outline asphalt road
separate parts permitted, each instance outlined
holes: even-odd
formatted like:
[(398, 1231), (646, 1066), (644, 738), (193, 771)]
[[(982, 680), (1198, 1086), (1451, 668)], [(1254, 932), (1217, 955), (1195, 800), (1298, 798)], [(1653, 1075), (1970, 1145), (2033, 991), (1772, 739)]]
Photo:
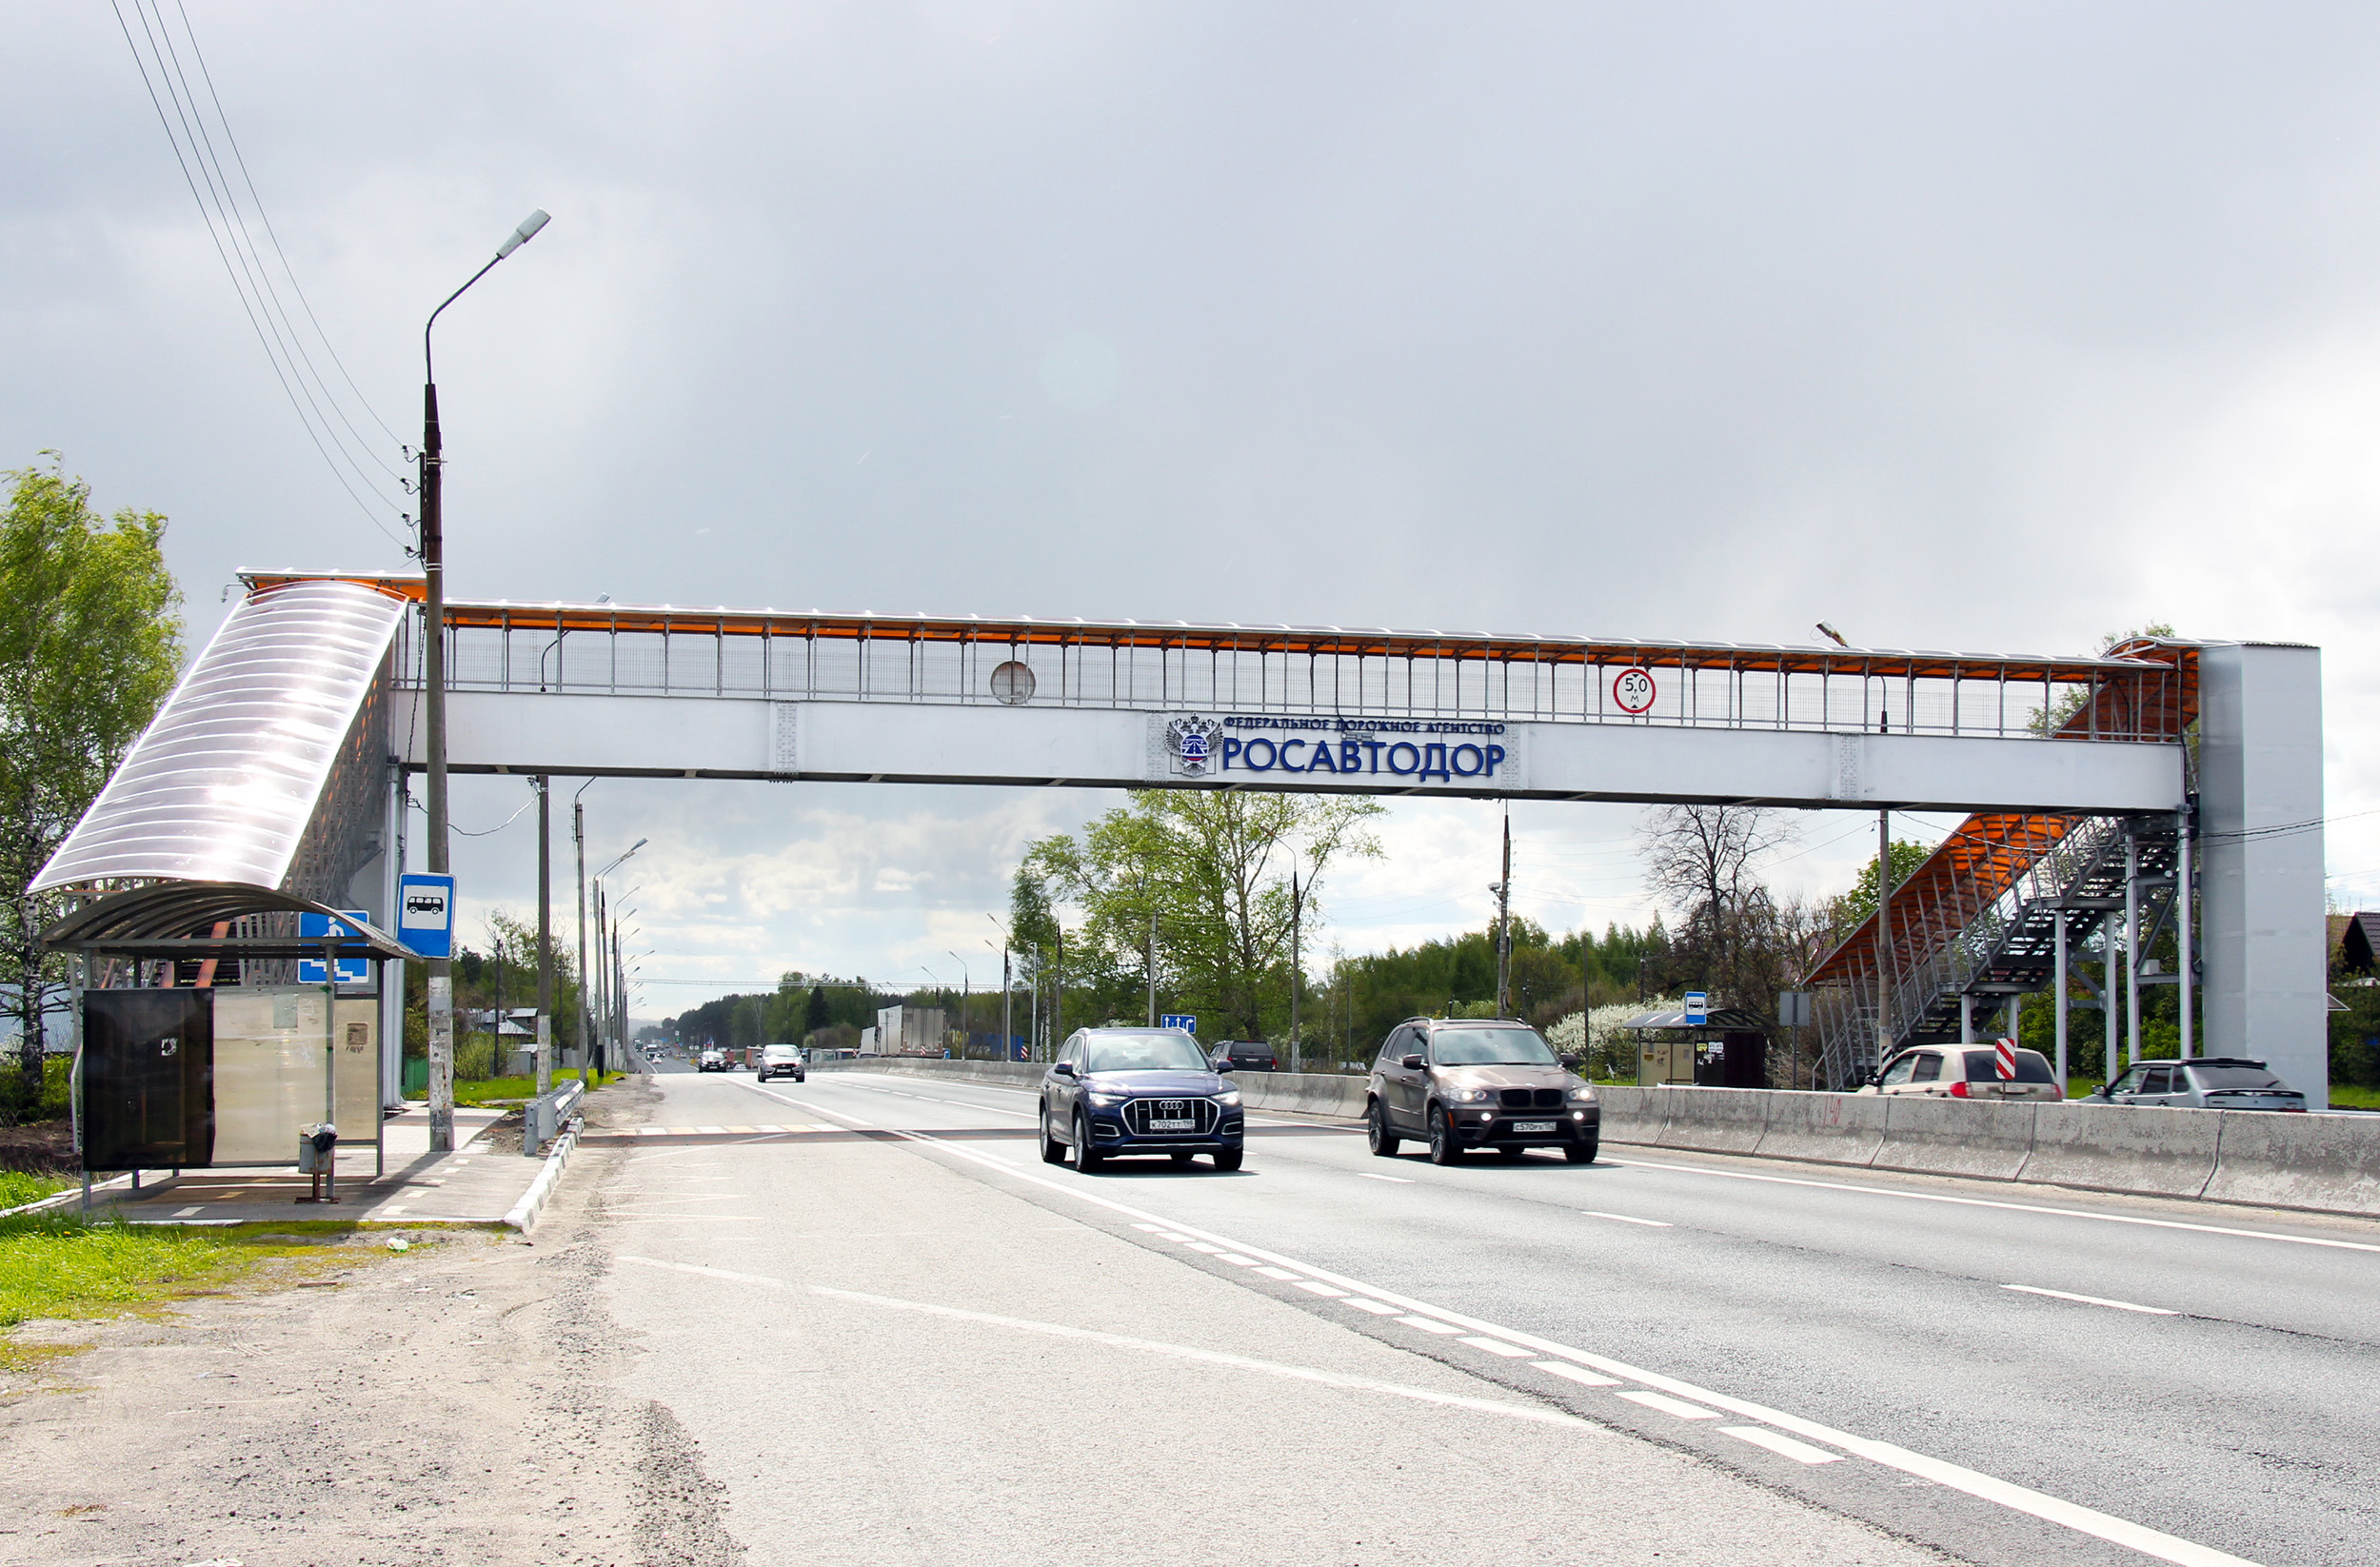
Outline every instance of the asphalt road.
[[(837, 1070), (761, 1086), (744, 1074), (687, 1078), (663, 1064), (661, 1125), (844, 1129), (641, 1138), (624, 1175), (623, 1220), (638, 1217), (634, 1190), (670, 1194), (613, 1242), (648, 1259), (614, 1267), (615, 1289), (670, 1292), (685, 1311), (737, 1295), (737, 1280), (681, 1270), (707, 1267), (782, 1281), (806, 1278), (778, 1239), (792, 1220), (765, 1192), (818, 1219), (810, 1174), (836, 1162), (834, 1208), (984, 1212), (903, 1285), (920, 1304), (1022, 1294), (1048, 1321), (1180, 1316), (1176, 1297), (1202, 1301), (1194, 1322), (1244, 1317), (1229, 1347), (1241, 1356), (1325, 1362), (1356, 1339), (1483, 1398), (1580, 1418), (1577, 1429), (1485, 1416), (1520, 1478), (1587, 1465), (1594, 1498), (1548, 1498), (1586, 1519), (1670, 1560), (1864, 1559), (1795, 1532), (1851, 1525), (1862, 1553), (1925, 1548), (1974, 1562), (2363, 1563), (2375, 1558), (2380, 1224), (1620, 1148), (1593, 1167), (1544, 1157), (1438, 1170), (1418, 1157), (1378, 1160), (1346, 1129), (1257, 1113), (1243, 1173), (1121, 1164), (1087, 1180), (1035, 1156), (1029, 1093)], [(1426, 1539), (1438, 1488), (1369, 1476), (1341, 1424), (1378, 1419), (1434, 1446), (1445, 1412), (1373, 1397), (1317, 1419), (1309, 1387), (1274, 1388), (1255, 1424), (1304, 1434), (1251, 1447), (1259, 1463), (1355, 1473), (1345, 1522), (1374, 1515)], [(1519, 1551), (1506, 1525), (1525, 1482), (1436, 1514), (1439, 1558), (1449, 1522), (1489, 1560)], [(1155, 1435), (1187, 1462), (1233, 1464), (1242, 1416), (1226, 1402)], [(1258, 1487), (1231, 1498), (1232, 1515), (1259, 1533), (1311, 1526), (1310, 1505)], [(1160, 1398), (1182, 1367), (1143, 1368)], [(614, 1313), (644, 1321), (652, 1302), (624, 1297)], [(888, 1377), (917, 1344), (883, 1343)], [(1116, 1299), (1109, 1267), (1132, 1272), (1136, 1287)], [(984, 1503), (963, 1492), (940, 1500), (961, 1514)], [(1405, 1559), (1401, 1547), (1344, 1560)]]

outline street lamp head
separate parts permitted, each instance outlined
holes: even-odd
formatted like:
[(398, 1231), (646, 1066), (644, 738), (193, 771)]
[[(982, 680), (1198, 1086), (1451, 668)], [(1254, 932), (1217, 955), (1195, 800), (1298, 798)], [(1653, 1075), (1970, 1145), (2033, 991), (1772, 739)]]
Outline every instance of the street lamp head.
[(536, 235), (551, 220), (544, 209), (534, 209), (502, 244), (496, 253), (496, 259), (502, 260)]

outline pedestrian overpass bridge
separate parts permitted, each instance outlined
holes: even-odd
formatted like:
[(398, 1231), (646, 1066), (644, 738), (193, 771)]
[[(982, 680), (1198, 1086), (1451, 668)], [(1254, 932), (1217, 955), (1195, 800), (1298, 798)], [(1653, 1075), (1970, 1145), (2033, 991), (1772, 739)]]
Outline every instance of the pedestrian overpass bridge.
[[(2327, 1081), (2318, 651), (2306, 647), (2143, 639), (2088, 658), (1506, 634), (449, 601), (448, 767), (456, 773), (1260, 790), (1965, 812), (1968, 819), (1893, 898), (1882, 941), (1871, 920), (1814, 974), (1830, 1062), (1854, 1074), (1885, 1041), (1930, 1037), (1982, 998), (2057, 988), (2041, 960), (2047, 925), (2080, 940), (2127, 905), (2132, 982), (2159, 922), (2201, 937), (2206, 1050), (2259, 1054), (2309, 1088)], [(62, 888), (172, 877), (268, 886), (386, 917), (394, 895), (402, 777), (425, 764), (419, 576), (262, 571), (36, 885)]]

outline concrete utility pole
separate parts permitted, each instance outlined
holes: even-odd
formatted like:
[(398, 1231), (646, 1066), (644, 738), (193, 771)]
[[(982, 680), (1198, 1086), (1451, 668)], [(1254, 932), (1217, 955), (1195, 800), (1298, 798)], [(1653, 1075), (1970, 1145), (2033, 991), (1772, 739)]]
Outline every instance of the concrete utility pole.
[(1290, 981), (1290, 1037), (1291, 1071), (1302, 1072), (1301, 1036), (1299, 1023), (1301, 990), (1301, 935), (1302, 889), (1299, 868), (1293, 866), (1292, 938), (1292, 960)]
[(535, 779), (538, 801), (538, 855), (539, 876), (538, 902), (538, 995), (536, 1026), (535, 1092), (542, 1097), (552, 1088), (552, 1020), (554, 981), (551, 927), (550, 803), (550, 778), (542, 774)]
[[(446, 742), (442, 474), (442, 446), (430, 335), (438, 315), (490, 269), (533, 236), (549, 221), (546, 213), (536, 209), (503, 243), (493, 257), (433, 310), (425, 325), (425, 427), (419, 458), (420, 553), (425, 574), (424, 650), (425, 654), (427, 843), (428, 869), (434, 874), (450, 875)], [(453, 1150), (453, 1003), (451, 957), (427, 960), (426, 984), (429, 1143), (433, 1153)]]
[(1497, 942), (1497, 967), (1496, 998), (1496, 1016), (1502, 1018), (1510, 1015), (1510, 900), (1512, 855), (1508, 804), (1503, 815), (1502, 834), (1501, 879), (1491, 890), (1497, 895), (1498, 907)]
[(1157, 915), (1153, 908), (1149, 915), (1145, 962), (1147, 992), (1147, 1026), (1155, 1027), (1158, 1020), (1156, 991), (1155, 949), (1157, 930)]
[(593, 978), (588, 960), (587, 896), (583, 803), (578, 797), (594, 782), (591, 778), (581, 787), (573, 801), (573, 831), (577, 889), (577, 939), (579, 1000), (575, 1036), (583, 1059), (588, 1043), (592, 1013), (590, 999)]

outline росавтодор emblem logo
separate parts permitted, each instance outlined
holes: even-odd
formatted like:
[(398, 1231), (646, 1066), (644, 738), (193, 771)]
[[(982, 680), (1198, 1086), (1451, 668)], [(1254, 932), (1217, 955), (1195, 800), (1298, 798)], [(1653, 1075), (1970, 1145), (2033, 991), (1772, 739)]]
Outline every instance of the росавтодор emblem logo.
[(1215, 764), (1215, 745), (1222, 726), (1218, 721), (1202, 717), (1187, 716), (1172, 719), (1164, 729), (1168, 760), (1174, 772), (1184, 776), (1200, 777), (1213, 770)]

